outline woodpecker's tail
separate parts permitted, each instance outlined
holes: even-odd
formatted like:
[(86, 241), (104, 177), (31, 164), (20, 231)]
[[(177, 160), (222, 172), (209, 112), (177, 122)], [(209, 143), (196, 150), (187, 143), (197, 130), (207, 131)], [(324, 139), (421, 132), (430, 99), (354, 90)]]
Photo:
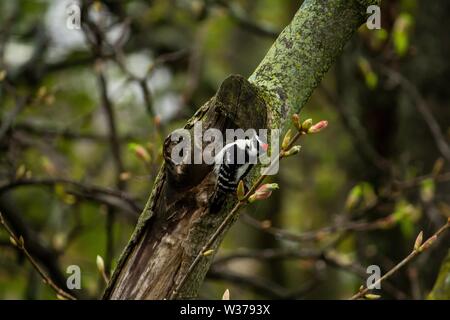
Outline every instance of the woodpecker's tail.
[(226, 199), (227, 193), (222, 190), (218, 189), (217, 189), (212, 198), (211, 204), (210, 207), (210, 212), (212, 213), (216, 213), (220, 211)]

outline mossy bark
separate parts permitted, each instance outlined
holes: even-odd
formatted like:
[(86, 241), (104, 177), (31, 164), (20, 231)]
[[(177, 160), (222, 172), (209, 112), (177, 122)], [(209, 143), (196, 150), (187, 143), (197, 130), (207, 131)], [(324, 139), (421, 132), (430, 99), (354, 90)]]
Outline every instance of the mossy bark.
[[(277, 128), (286, 129), (291, 114), (301, 109), (343, 48), (346, 42), (366, 18), (366, 10), (369, 5), (376, 4), (377, 0), (306, 0), (289, 25), (284, 29), (252, 76), (247, 80), (239, 76), (232, 76), (226, 79), (215, 96), (197, 111), (184, 128), (191, 130), (195, 123), (201, 120), (205, 129), (213, 127), (222, 130), (229, 128)], [(173, 145), (167, 139), (164, 148), (165, 161), (156, 180), (151, 194), (130, 241), (123, 253), (104, 295), (104, 299), (160, 299), (169, 298), (177, 283), (187, 271), (192, 261), (226, 216), (236, 200), (231, 195), (220, 213), (209, 214), (208, 201), (214, 188), (214, 181), (210, 166), (202, 165), (174, 166), (168, 156)], [(191, 298), (195, 297), (214, 256), (210, 255), (202, 259), (179, 292), (178, 298)], [(212, 247), (215, 251), (227, 231), (235, 220), (230, 222)], [(254, 174), (248, 178), (250, 184)]]

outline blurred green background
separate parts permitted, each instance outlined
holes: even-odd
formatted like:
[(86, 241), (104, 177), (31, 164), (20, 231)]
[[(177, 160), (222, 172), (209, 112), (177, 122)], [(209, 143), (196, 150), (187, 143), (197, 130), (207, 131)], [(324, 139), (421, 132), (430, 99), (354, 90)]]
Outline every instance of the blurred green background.
[[(97, 254), (103, 257), (108, 275), (126, 244), (152, 187), (152, 182), (161, 163), (161, 142), (172, 130), (182, 127), (196, 109), (209, 99), (227, 75), (235, 73), (248, 77), (260, 62), (278, 34), (289, 22), (302, 3), (294, 0), (175, 0), (85, 1), (85, 12), (109, 45), (95, 46), (95, 34), (67, 27), (69, 11), (81, 2), (64, 0), (18, 0), (0, 2), (0, 210), (17, 235), (22, 235), (30, 252), (56, 282), (64, 286), (68, 265), (80, 265), (82, 276), (82, 289), (75, 292), (79, 297), (93, 299), (99, 297), (105, 285), (96, 265)], [(329, 120), (329, 128), (322, 133), (303, 140), (301, 153), (282, 162), (280, 173), (272, 179), (281, 186), (269, 199), (251, 205), (226, 237), (200, 293), (201, 298), (220, 299), (225, 289), (230, 289), (232, 299), (277, 298), (314, 299), (344, 299), (350, 297), (365, 281), (367, 265), (378, 265), (384, 273), (411, 251), (417, 234), (422, 230), (427, 237), (445, 223), (450, 214), (449, 190), (450, 132), (450, 43), (448, 39), (450, 4), (447, 0), (383, 0), (381, 11), (382, 30), (370, 30), (362, 26), (300, 114), (302, 119)], [(54, 292), (46, 286), (23, 254), (12, 245), (6, 232), (0, 228), (0, 299), (56, 299)], [(440, 265), (449, 248), (448, 233), (437, 244), (391, 278), (381, 289), (381, 297), (396, 299), (425, 299), (434, 285)], [(116, 135), (111, 137), (111, 118), (114, 122)], [(112, 148), (111, 139), (116, 139), (117, 146)]]

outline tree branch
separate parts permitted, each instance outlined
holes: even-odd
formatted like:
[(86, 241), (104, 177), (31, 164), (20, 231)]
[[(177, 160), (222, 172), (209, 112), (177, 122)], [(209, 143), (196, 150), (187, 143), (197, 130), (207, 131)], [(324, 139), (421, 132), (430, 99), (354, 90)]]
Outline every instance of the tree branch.
[(142, 207), (138, 205), (136, 199), (132, 197), (124, 191), (116, 190), (111, 189), (77, 181), (64, 178), (34, 178), (30, 179), (24, 179), (16, 180), (6, 184), (0, 185), (0, 195), (13, 190), (17, 188), (29, 186), (54, 186), (58, 184), (61, 184), (72, 187), (76, 190), (70, 192), (79, 196), (99, 202), (110, 206), (117, 207), (126, 213), (126, 216), (133, 220), (137, 219), (137, 215), (142, 209)]
[(450, 276), (450, 249), (447, 255), (442, 264), (439, 272), (434, 286), (432, 290), (426, 299), (435, 300), (450, 300), (450, 283), (448, 280)]
[[(354, 300), (366, 297), (370, 290), (390, 277), (394, 274), (405, 265), (417, 256), (429, 248), (437, 239), (437, 238), (449, 228), (450, 228), (450, 217), (444, 226), (443, 226), (424, 242), (416, 240), (416, 243), (412, 252), (400, 262), (380, 278), (372, 284), (370, 288), (368, 287), (360, 289), (358, 293), (354, 294), (349, 300)], [(421, 235), (419, 233), (419, 238)]]

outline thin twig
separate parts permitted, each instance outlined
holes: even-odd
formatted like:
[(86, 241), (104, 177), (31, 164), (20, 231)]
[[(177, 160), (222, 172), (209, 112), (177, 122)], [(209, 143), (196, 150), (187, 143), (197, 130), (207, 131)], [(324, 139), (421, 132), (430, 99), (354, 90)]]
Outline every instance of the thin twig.
[[(71, 130), (67, 128), (63, 128), (51, 127), (51, 124), (41, 125), (37, 125), (33, 123), (29, 122), (22, 122), (20, 123), (16, 123), (12, 128), (13, 130), (25, 133), (31, 135), (36, 135), (40, 138), (61, 138), (69, 140), (83, 140), (101, 143), (109, 142), (109, 137), (102, 134), (98, 134), (94, 132), (80, 132)], [(130, 134), (132, 133), (118, 137), (121, 143), (140, 139), (141, 137), (137, 134)]]
[[(101, 105), (106, 117), (106, 123), (108, 127), (109, 142), (115, 168), (116, 187), (121, 191), (126, 190), (126, 182), (120, 178), (121, 173), (125, 171), (121, 153), (121, 145), (119, 140), (115, 113), (113, 104), (108, 95), (108, 90), (107, 79), (103, 71), (103, 45), (111, 46), (107, 41), (100, 27), (99, 27), (87, 17), (85, 23), (83, 30), (91, 48), (92, 53), (95, 58), (99, 59), (96, 70), (97, 76), (98, 88), (100, 92), (100, 99)], [(106, 217), (106, 244), (105, 267), (106, 272), (108, 275), (111, 269), (114, 250), (114, 236), (113, 231), (114, 227), (116, 210), (112, 207), (108, 205)], [(91, 31), (93, 35), (92, 41), (90, 41), (87, 32)], [(122, 59), (117, 58), (119, 62)]]
[[(126, 186), (125, 181), (120, 178), (120, 174), (125, 171), (121, 153), (121, 145), (118, 136), (116, 123), (116, 119), (112, 103), (108, 96), (106, 78), (103, 72), (99, 70), (98, 75), (98, 82), (101, 95), (101, 103), (106, 115), (106, 121), (109, 129), (110, 147), (115, 166), (116, 187), (121, 191), (125, 190)], [(113, 231), (115, 220), (115, 211), (113, 207), (109, 206), (108, 205), (106, 219), (106, 246), (105, 265), (106, 273), (109, 274), (112, 266), (111, 266), (114, 253), (114, 238)]]
[(432, 174), (425, 175), (410, 179), (411, 180), (403, 181), (394, 181), (394, 184), (398, 187), (406, 189), (409, 188), (413, 188), (418, 186), (424, 181), (429, 179), (433, 179), (434, 181), (438, 183), (442, 183), (449, 182), (450, 180), (450, 172), (445, 172), (443, 173), (438, 175)]
[(357, 118), (341, 104), (337, 96), (331, 92), (328, 88), (321, 84), (320, 89), (328, 103), (334, 106), (341, 120), (344, 127), (352, 138), (356, 150), (364, 161), (372, 165), (379, 170), (384, 171), (392, 171), (391, 165), (388, 160), (382, 157), (373, 146), (367, 137), (367, 133)]
[(269, 298), (276, 299), (282, 299), (291, 293), (287, 291), (287, 289), (271, 281), (264, 278), (260, 278), (255, 276), (250, 276), (237, 273), (232, 271), (226, 270), (221, 269), (213, 267), (208, 271), (207, 277), (212, 280), (224, 280), (235, 283), (241, 286), (244, 286), (254, 291), (255, 293), (263, 295)]
[(17, 117), (28, 105), (30, 101), (30, 95), (29, 95), (25, 97), (16, 97), (16, 105), (11, 112), (6, 115), (0, 126), (0, 142), (4, 138), (10, 128), (14, 123), (14, 122)]
[[(337, 241), (331, 246), (327, 246), (321, 249), (291, 248), (287, 249), (283, 248), (270, 249), (254, 250), (242, 249), (234, 251), (233, 253), (216, 258), (211, 268), (221, 268), (219, 267), (237, 259), (252, 259), (262, 261), (282, 259), (307, 260), (321, 261), (325, 262), (327, 266), (340, 269), (355, 275), (362, 279), (366, 279), (367, 275), (366, 269), (359, 264), (342, 257), (334, 248), (337, 244)], [(399, 299), (403, 299), (407, 298), (407, 295), (390, 283), (386, 281), (384, 284), (385, 290)]]

